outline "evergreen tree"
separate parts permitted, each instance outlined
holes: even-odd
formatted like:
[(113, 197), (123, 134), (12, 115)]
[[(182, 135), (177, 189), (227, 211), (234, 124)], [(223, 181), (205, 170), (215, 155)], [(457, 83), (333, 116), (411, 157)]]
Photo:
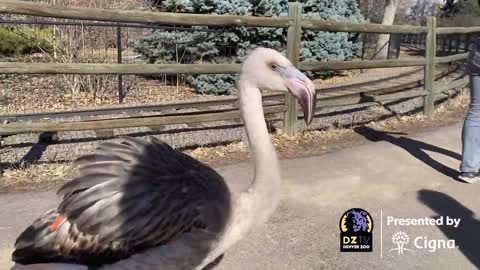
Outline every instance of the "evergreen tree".
[[(188, 27), (200, 31), (194, 32), (157, 30), (146, 36), (134, 45), (135, 50), (145, 56), (149, 63), (240, 63), (247, 53), (253, 48), (259, 46), (272, 48), (285, 52), (287, 37), (287, 29), (281, 29), (254, 27)], [(158, 0), (153, 3), (160, 11), (170, 12), (206, 14), (223, 14), (274, 17), (288, 17), (288, 0)], [(300, 61), (351, 60), (359, 48), (356, 35), (347, 33), (337, 33), (303, 30), (302, 35), (301, 52)], [(359, 10), (356, 0), (301, 0), (304, 18), (316, 18), (340, 21), (363, 22), (364, 19)], [(218, 75), (205, 75), (187, 76), (187, 81), (198, 91), (202, 93), (228, 94), (235, 91), (235, 75), (220, 74)], [(205, 29), (217, 31), (215, 32), (201, 32)]]

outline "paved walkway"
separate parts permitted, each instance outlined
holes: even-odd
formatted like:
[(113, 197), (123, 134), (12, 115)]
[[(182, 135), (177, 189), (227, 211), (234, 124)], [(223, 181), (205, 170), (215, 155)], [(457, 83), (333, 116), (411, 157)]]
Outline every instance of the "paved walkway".
[[(459, 163), (461, 124), (414, 136), (382, 133), (369, 129), (357, 130), (373, 142), (361, 146), (316, 157), (281, 161), (285, 180), (284, 198), (281, 206), (268, 224), (229, 251), (217, 269), (222, 270), (369, 269), (480, 269), (480, 195), (480, 185), (469, 185), (454, 180)], [(0, 268), (5, 269), (14, 238), (38, 215), (55, 205), (51, 192), (42, 193), (12, 194), (0, 196), (0, 251), (4, 258), (0, 262)], [(373, 235), (373, 253), (340, 253), (339, 219), (345, 210), (356, 207), (363, 208), (372, 215), (374, 224)], [(404, 218), (446, 217), (461, 218), (459, 226), (405, 226), (388, 224), (388, 218)], [(219, 171), (229, 179), (237, 179), (231, 184), (238, 187), (246, 183), (252, 172), (246, 163), (224, 168)], [(409, 235), (409, 241), (405, 246), (408, 250), (402, 255), (390, 250), (396, 247), (392, 242), (392, 234), (402, 230)], [(445, 249), (447, 240), (453, 240), (459, 248)]]

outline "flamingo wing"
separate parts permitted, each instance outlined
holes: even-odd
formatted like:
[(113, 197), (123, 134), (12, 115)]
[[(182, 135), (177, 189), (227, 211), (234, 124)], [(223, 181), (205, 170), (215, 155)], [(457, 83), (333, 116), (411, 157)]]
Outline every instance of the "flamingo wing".
[(58, 208), (48, 212), (37, 220), (18, 237), (12, 257), (13, 261), (23, 264), (54, 262), (74, 263), (95, 266), (112, 263), (153, 247), (167, 245), (187, 232), (202, 230), (218, 235), (225, 227), (230, 211), (230, 194), (222, 177), (211, 168), (185, 154), (175, 150), (165, 143), (153, 138), (150, 142), (132, 138), (124, 138), (119, 142), (107, 142), (100, 145), (93, 154), (87, 155), (76, 160), (78, 171), (74, 178), (61, 187), (57, 194), (63, 198)]

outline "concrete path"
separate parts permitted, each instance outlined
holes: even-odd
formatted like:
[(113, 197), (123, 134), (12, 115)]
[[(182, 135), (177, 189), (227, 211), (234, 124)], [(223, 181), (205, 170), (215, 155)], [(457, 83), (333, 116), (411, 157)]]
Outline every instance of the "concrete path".
[[(480, 269), (480, 185), (464, 184), (453, 179), (460, 162), (460, 145), (461, 124), (414, 136), (386, 134), (369, 129), (357, 130), (373, 142), (365, 145), (321, 156), (302, 159), (281, 161), (285, 180), (284, 197), (281, 206), (267, 225), (254, 233), (227, 253), (217, 269), (222, 270), (247, 270), (362, 269)], [(52, 192), (39, 193), (0, 195), (0, 248), (1, 252), (0, 269), (6, 269), (11, 246), (15, 238), (34, 218), (55, 205)], [(363, 208), (373, 216), (373, 253), (343, 253), (339, 251), (340, 241), (339, 221), (343, 213), (350, 208)], [(449, 218), (461, 219), (458, 227), (442, 225), (407, 226), (389, 224), (389, 220), (393, 219), (442, 217), (444, 222)], [(238, 186), (244, 185), (252, 174), (248, 163), (235, 166), (223, 168), (219, 171), (229, 179), (238, 179), (231, 184)], [(403, 255), (392, 249), (398, 246), (391, 242), (393, 234), (399, 231), (407, 233), (410, 238)], [(459, 248), (444, 248), (453, 244)]]

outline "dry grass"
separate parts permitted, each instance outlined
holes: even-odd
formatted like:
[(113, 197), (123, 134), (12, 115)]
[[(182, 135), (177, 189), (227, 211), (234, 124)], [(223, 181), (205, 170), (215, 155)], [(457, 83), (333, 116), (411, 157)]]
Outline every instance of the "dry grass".
[(430, 120), (437, 121), (442, 119), (446, 113), (454, 111), (461, 109), (465, 109), (468, 105), (470, 101), (470, 96), (468, 87), (463, 89), (459, 90), (457, 94), (452, 98), (438, 106), (435, 110), (433, 115), (430, 118), (421, 113), (410, 115), (405, 115), (387, 119), (382, 121), (372, 121), (367, 125), (373, 128), (384, 128), (400, 124), (416, 123), (423, 122)]
[(186, 153), (199, 160), (206, 162), (217, 159), (224, 158), (226, 155), (234, 153), (248, 153), (248, 147), (246, 143), (242, 141), (237, 142), (231, 143), (224, 146), (208, 147), (200, 147)]
[(7, 191), (13, 188), (16, 190), (29, 190), (39, 188), (46, 188), (55, 186), (59, 183), (64, 181), (74, 170), (73, 163), (50, 163), (46, 164), (35, 164), (22, 168), (11, 167), (6, 169), (0, 182), (0, 191)]
[[(0, 81), (0, 113), (7, 114), (39, 112), (48, 112), (64, 110), (81, 109), (109, 108), (119, 105), (116, 84), (117, 77), (113, 76), (108, 77), (114, 81), (113, 88), (101, 89), (95, 92), (76, 94), (72, 94), (68, 86), (63, 83), (61, 77), (55, 76), (10, 76)], [(197, 93), (190, 87), (178, 87), (166, 85), (153, 80), (147, 80), (140, 77), (132, 76), (125, 76), (124, 81), (128, 82), (133, 80), (132, 85), (123, 101), (122, 106), (128, 105), (153, 104), (157, 104), (161, 102), (167, 102), (201, 100), (215, 97), (210, 95), (201, 95)]]
[(326, 130), (322, 130), (304, 131), (294, 136), (289, 136), (285, 134), (280, 131), (278, 133), (274, 134), (272, 139), (275, 147), (278, 151), (283, 151), (290, 148), (301, 145), (309, 144), (313, 142), (318, 143), (324, 143), (330, 141), (335, 140), (348, 133), (352, 133), (352, 129), (341, 129), (331, 128)]
[(435, 113), (437, 115), (441, 114), (449, 110), (468, 106), (470, 101), (470, 90), (469, 88), (465, 88), (461, 90), (460, 90), (456, 96), (448, 101), (448, 102), (444, 103), (438, 107)]

